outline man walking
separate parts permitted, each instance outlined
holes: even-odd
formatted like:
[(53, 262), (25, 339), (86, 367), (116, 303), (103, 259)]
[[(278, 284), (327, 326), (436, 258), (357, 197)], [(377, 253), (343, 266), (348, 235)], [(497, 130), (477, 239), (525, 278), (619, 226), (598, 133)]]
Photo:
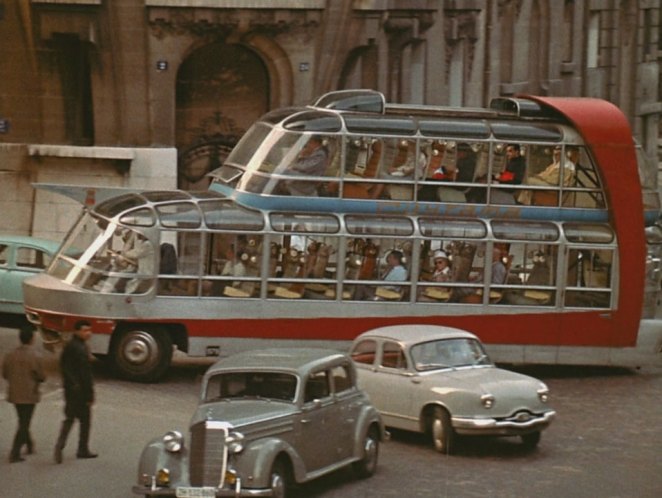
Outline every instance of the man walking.
[(12, 463), (24, 461), (20, 454), (22, 447), (27, 445), (27, 453), (31, 455), (34, 451), (34, 444), (29, 431), (31, 420), (35, 406), (39, 401), (40, 397), (39, 390), (39, 384), (45, 380), (43, 366), (39, 357), (32, 348), (34, 340), (34, 333), (32, 327), (24, 327), (19, 331), (20, 346), (5, 356), (2, 369), (3, 378), (8, 381), (7, 400), (15, 405), (18, 418), (18, 427), (8, 461)]
[(62, 454), (67, 438), (76, 418), (79, 422), (79, 442), (76, 456), (81, 459), (96, 458), (97, 454), (90, 452), (88, 444), (89, 440), (91, 416), (91, 406), (94, 401), (94, 393), (93, 380), (88, 350), (86, 342), (90, 339), (92, 332), (90, 323), (84, 320), (79, 320), (74, 327), (74, 335), (64, 348), (60, 360), (65, 396), (65, 416), (55, 448), (54, 457), (57, 464), (62, 462)]

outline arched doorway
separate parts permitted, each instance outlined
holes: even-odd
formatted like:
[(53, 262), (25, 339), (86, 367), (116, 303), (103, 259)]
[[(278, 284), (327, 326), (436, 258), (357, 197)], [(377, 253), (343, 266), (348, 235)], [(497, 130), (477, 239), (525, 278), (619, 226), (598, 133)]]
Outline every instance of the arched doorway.
[(176, 85), (176, 144), (179, 152), (178, 163), (178, 187), (187, 190), (207, 189), (208, 184), (207, 173), (221, 164), (229, 152), (252, 122), (269, 109), (269, 75), (265, 65), (255, 52), (240, 45), (229, 45), (222, 42), (216, 42), (204, 46), (191, 53), (179, 68)]

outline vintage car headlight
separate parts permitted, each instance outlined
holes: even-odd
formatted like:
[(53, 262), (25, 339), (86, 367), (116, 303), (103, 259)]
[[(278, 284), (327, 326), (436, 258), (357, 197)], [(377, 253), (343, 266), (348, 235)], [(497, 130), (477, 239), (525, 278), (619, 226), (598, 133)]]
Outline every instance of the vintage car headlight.
[(233, 486), (237, 483), (238, 475), (237, 477), (237, 472), (233, 469), (228, 468), (225, 473), (225, 483), (231, 486)]
[(541, 402), (543, 403), (547, 403), (549, 399), (549, 390), (546, 385), (542, 384), (540, 388), (537, 391), (538, 396)]
[(240, 453), (244, 448), (243, 444), (244, 436), (242, 433), (236, 432), (232, 432), (227, 436), (226, 441), (228, 452), (232, 454)]
[(166, 451), (173, 453), (179, 452), (182, 449), (184, 440), (183, 435), (178, 431), (168, 431), (163, 437), (163, 443)]
[(493, 395), (489, 394), (485, 394), (481, 396), (481, 402), (485, 409), (490, 409), (494, 406), (495, 402), (495, 399)]

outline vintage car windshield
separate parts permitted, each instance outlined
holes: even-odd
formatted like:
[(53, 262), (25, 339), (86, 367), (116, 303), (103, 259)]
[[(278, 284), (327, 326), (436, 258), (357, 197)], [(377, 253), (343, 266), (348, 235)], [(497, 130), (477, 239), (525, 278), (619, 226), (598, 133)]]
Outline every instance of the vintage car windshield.
[(423, 371), (446, 368), (451, 368), (469, 366), (483, 366), (492, 364), (479, 341), (467, 338), (458, 338), (454, 339), (450, 339), (431, 341), (418, 344), (411, 347), (411, 356), (417, 371)]
[(210, 377), (203, 395), (203, 401), (208, 402), (224, 400), (252, 398), (263, 398), (289, 402), (294, 402), (298, 378), (294, 375), (278, 372), (231, 372), (218, 374)]

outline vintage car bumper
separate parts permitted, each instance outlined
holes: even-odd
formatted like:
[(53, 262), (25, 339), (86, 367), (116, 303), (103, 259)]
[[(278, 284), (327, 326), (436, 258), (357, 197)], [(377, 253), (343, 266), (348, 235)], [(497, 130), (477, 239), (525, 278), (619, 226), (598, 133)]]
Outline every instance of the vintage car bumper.
[(541, 414), (532, 414), (528, 412), (519, 412), (513, 416), (506, 419), (452, 417), (452, 425), (456, 433), (463, 435), (515, 436), (540, 431), (546, 428), (555, 417), (556, 411), (550, 410)]
[(231, 489), (227, 488), (215, 489), (212, 488), (215, 494), (209, 494), (209, 488), (186, 488), (180, 487), (179, 492), (177, 487), (158, 487), (154, 488), (137, 485), (132, 487), (133, 493), (145, 496), (166, 496), (186, 498), (228, 497), (267, 497), (271, 496), (271, 489), (242, 489), (240, 484)]

